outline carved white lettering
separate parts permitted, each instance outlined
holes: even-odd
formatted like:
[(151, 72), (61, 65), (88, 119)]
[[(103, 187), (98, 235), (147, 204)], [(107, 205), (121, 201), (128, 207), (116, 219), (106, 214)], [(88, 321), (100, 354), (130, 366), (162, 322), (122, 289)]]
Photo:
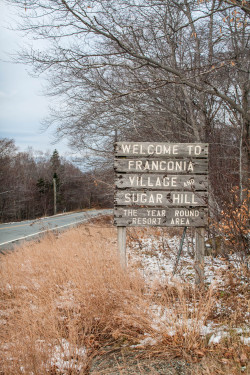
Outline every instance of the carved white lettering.
[(137, 216), (137, 210), (133, 209), (124, 209), (124, 215), (127, 216)]
[(149, 187), (153, 187), (154, 185), (155, 184), (151, 183), (151, 177), (148, 177), (148, 185)]
[(178, 162), (177, 160), (176, 165), (176, 171), (182, 171), (182, 161), (180, 161)]
[(179, 204), (180, 202), (180, 196), (177, 192), (176, 194), (173, 194), (173, 203), (175, 204)]
[(125, 201), (126, 203), (130, 203), (131, 197), (130, 199), (130, 195), (131, 194), (127, 193), (125, 195)]
[(177, 186), (177, 182), (176, 181), (177, 177), (171, 177), (171, 185), (172, 187), (176, 187)]
[(153, 154), (154, 152), (154, 145), (149, 145), (148, 148), (148, 154)]
[(164, 149), (164, 154), (170, 154), (171, 152), (171, 146), (170, 145), (166, 146), (165, 144)]
[(157, 161), (152, 161), (152, 170), (156, 170), (157, 171), (158, 170), (158, 166), (159, 162)]
[(201, 153), (201, 146), (197, 145), (196, 144), (194, 151), (195, 155), (200, 155)]
[(159, 225), (161, 224), (161, 220), (163, 219), (159, 218), (150, 218), (152, 217), (147, 218), (143, 217), (145, 218), (136, 217), (138, 218), (132, 218), (132, 224), (135, 225)]
[(129, 153), (131, 146), (126, 144), (122, 144), (121, 147), (122, 147), (122, 151), (124, 154)]
[(194, 194), (192, 194), (192, 203), (194, 204), (198, 204), (198, 202), (194, 199), (196, 198)]
[(128, 165), (129, 170), (134, 168), (134, 160), (129, 160)]
[(138, 160), (136, 162), (136, 170), (141, 170), (142, 168), (141, 169), (142, 163), (142, 161)]
[(173, 171), (174, 169), (174, 162), (173, 161), (169, 161), (168, 164), (168, 169), (169, 171)]
[(162, 186), (161, 181), (161, 180), (158, 176), (156, 180), (155, 186)]
[[(120, 147), (122, 148), (120, 150), (122, 154), (127, 155), (131, 154), (136, 155), (170, 155), (179, 155), (182, 148), (177, 144), (166, 144), (162, 143), (156, 144), (144, 144), (138, 143), (130, 144), (122, 143)], [(190, 156), (198, 156), (202, 154), (202, 147), (198, 144), (190, 144), (192, 145), (187, 145), (187, 154)]]
[(144, 170), (150, 170), (150, 166), (148, 161), (145, 162)]
[(155, 203), (154, 200), (154, 196), (152, 195), (150, 195), (149, 199), (149, 203)]
[(187, 170), (193, 172), (194, 171), (193, 164), (191, 161), (188, 163), (188, 166)]
[(140, 154), (145, 155), (146, 154), (143, 150), (143, 145), (140, 145)]
[(156, 203), (162, 203), (162, 194), (156, 194)]
[(164, 217), (166, 214), (166, 210), (147, 210), (147, 214), (149, 218), (151, 216)]
[(173, 154), (176, 155), (178, 154), (178, 147), (179, 146), (175, 145), (173, 147)]
[(180, 160), (168, 160), (170, 161), (162, 160), (145, 160), (147, 161), (139, 160), (128, 160), (128, 169), (132, 171), (153, 171), (180, 172), (193, 172), (194, 170), (194, 165), (192, 161)]
[(199, 210), (195, 210), (181, 209), (175, 209), (175, 216), (186, 217), (199, 217), (200, 215), (200, 214)]
[(190, 221), (189, 218), (183, 218), (175, 217), (177, 218), (172, 218), (171, 221), (171, 225), (173, 225), (178, 226), (178, 225), (182, 226), (186, 226), (190, 225)]
[(133, 186), (134, 186), (135, 176), (131, 177), (130, 175), (129, 177), (130, 185)]
[(162, 193), (152, 194), (151, 193), (147, 194), (147, 193), (136, 192), (134, 193), (125, 193), (125, 203), (142, 204), (162, 204), (163, 202), (163, 195)]
[(133, 146), (133, 154), (138, 154), (139, 152), (139, 148), (137, 144), (136, 144), (134, 145)]
[(142, 187), (146, 187), (147, 186), (142, 177), (138, 178), (138, 180), (139, 180), (137, 185), (138, 187), (138, 185)]
[[(134, 187), (176, 187), (177, 185), (177, 177), (175, 176), (166, 177), (156, 176), (158, 177), (144, 175), (144, 176), (129, 175), (128, 178), (129, 186)], [(121, 181), (121, 187), (122, 185), (122, 179)]]
[(188, 152), (190, 156), (192, 153), (193, 145), (188, 145), (187, 148), (188, 146)]
[(197, 202), (196, 199), (195, 194), (191, 193), (193, 194), (189, 195), (185, 193), (180, 193), (176, 192), (175, 194), (174, 192), (172, 196), (173, 204), (198, 204), (198, 200)]
[(155, 153), (158, 155), (162, 153), (162, 146), (160, 145), (156, 145), (155, 149)]

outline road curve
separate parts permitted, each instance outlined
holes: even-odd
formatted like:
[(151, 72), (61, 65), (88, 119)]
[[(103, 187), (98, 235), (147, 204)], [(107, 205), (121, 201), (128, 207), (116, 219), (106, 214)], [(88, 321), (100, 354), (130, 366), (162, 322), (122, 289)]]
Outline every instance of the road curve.
[(23, 240), (27, 240), (32, 239), (44, 233), (49, 231), (60, 230), (66, 229), (74, 226), (80, 223), (88, 221), (91, 218), (100, 215), (104, 215), (113, 213), (111, 209), (103, 209), (101, 210), (92, 210), (84, 212), (80, 212), (69, 214), (58, 215), (34, 220), (30, 220), (26, 221), (9, 223), (0, 224), (0, 252), (12, 248), (14, 243)]

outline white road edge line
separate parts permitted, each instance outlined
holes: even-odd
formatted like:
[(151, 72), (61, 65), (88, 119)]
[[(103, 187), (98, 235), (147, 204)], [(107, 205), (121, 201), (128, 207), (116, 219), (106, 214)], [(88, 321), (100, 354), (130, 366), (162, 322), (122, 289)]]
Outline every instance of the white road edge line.
[(31, 237), (42, 233), (56, 230), (67, 226), (71, 226), (76, 224), (79, 223), (84, 222), (89, 220), (89, 218), (82, 220), (73, 223), (60, 226), (58, 226), (54, 228), (49, 229), (38, 232), (22, 237), (9, 241), (5, 242), (0, 244), (0, 246), (14, 242), (25, 239), (29, 237)]

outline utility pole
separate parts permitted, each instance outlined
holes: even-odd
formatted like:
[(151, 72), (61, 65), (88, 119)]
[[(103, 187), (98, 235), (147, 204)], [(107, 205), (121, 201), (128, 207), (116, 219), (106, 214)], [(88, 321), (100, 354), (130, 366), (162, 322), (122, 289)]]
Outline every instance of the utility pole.
[(53, 184), (54, 198), (54, 215), (56, 215), (57, 211), (57, 198), (56, 183), (56, 179), (54, 176), (53, 180)]

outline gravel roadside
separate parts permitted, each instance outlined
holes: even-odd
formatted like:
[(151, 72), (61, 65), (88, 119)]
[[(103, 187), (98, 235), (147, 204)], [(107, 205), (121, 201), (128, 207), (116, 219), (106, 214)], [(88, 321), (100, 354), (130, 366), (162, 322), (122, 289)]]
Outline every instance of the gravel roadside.
[(144, 375), (149, 374), (154, 375), (158, 374), (165, 375), (191, 375), (191, 371), (190, 364), (181, 359), (151, 358), (145, 358), (145, 354), (141, 351), (131, 352), (121, 351), (109, 352), (101, 356), (96, 357), (93, 361), (89, 374), (92, 375)]

